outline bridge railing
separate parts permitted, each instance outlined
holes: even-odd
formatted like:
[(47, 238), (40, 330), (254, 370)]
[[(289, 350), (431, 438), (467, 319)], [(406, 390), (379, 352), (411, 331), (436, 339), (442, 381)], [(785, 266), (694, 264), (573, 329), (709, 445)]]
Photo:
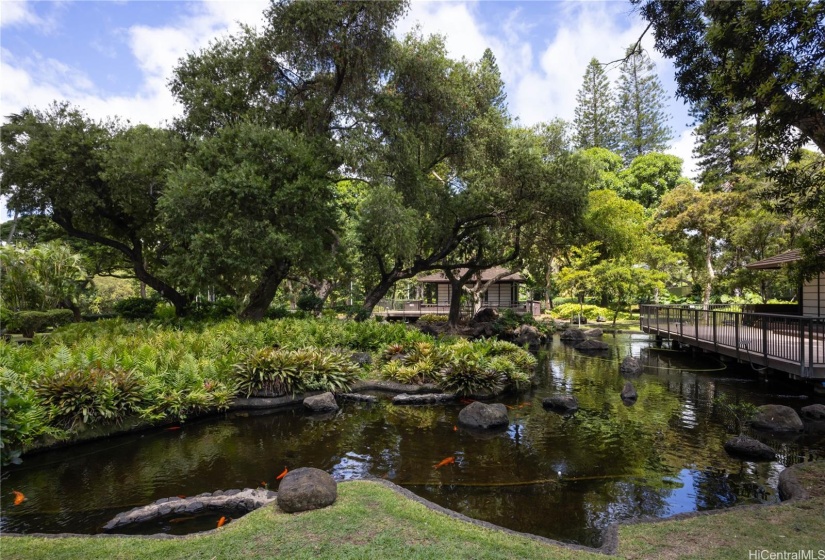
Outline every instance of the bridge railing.
[(768, 358), (777, 358), (799, 364), (803, 373), (814, 366), (825, 364), (825, 317), (806, 317), (794, 315), (743, 312), (742, 306), (721, 304), (708, 306), (671, 305), (640, 305), (640, 325), (643, 330), (661, 335), (676, 335), (684, 342), (693, 341), (712, 344), (717, 351), (721, 347), (735, 350), (738, 356), (762, 356), (767, 364)]

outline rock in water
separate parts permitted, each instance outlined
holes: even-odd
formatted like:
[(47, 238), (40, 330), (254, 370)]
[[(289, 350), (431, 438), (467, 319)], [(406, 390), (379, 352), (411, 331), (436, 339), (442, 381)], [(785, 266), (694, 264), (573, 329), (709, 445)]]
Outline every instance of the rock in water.
[(809, 419), (816, 420), (825, 420), (825, 405), (821, 404), (815, 404), (813, 405), (806, 406), (801, 409), (802, 416)]
[(583, 341), (586, 337), (583, 330), (579, 329), (574, 329), (570, 328), (563, 331), (560, 335), (560, 340), (572, 342), (577, 341)]
[(461, 410), (458, 417), (458, 424), (465, 428), (476, 429), (494, 429), (504, 427), (509, 425), (509, 417), (505, 405), (499, 403), (493, 404), (487, 404), (476, 401), (468, 405)]
[(303, 405), (314, 413), (323, 413), (334, 412), (339, 409), (334, 396), (331, 392), (327, 392), (320, 395), (304, 398)]
[(603, 333), (602, 329), (596, 328), (592, 328), (594, 329), (589, 329), (585, 331), (584, 332), (585, 336), (593, 338), (602, 337)]
[(632, 383), (628, 381), (625, 384), (621, 392), (621, 397), (623, 401), (636, 401), (638, 397), (637, 391), (636, 390)]
[(606, 343), (592, 339), (587, 339), (581, 342), (580, 342), (574, 346), (574, 349), (584, 352), (595, 352), (609, 350), (610, 346)]
[(579, 406), (577, 400), (574, 396), (566, 395), (554, 396), (543, 399), (542, 404), (544, 408), (564, 412), (572, 412), (577, 410)]
[(642, 366), (640, 362), (637, 358), (630, 356), (626, 356), (622, 361), (620, 367), (620, 374), (627, 377), (632, 377), (636, 376), (641, 375), (642, 371)]
[(337, 498), (337, 485), (334, 479), (327, 472), (314, 468), (298, 468), (288, 473), (282, 480), (278, 489), (277, 500), (278, 507), (285, 512), (290, 513), (319, 509), (333, 504)]
[(733, 456), (748, 459), (770, 461), (775, 459), (776, 453), (772, 448), (757, 440), (746, 436), (741, 435), (725, 442), (724, 447), (727, 453)]
[(761, 429), (782, 432), (798, 432), (804, 429), (803, 423), (796, 412), (792, 408), (781, 405), (764, 405), (759, 407), (757, 413), (752, 417), (751, 422), (754, 427)]

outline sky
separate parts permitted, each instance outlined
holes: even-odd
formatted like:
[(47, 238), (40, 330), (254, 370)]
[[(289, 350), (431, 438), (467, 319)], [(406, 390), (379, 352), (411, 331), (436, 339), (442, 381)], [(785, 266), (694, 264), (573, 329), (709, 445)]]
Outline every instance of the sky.
[[(239, 31), (241, 23), (262, 29), (268, 0), (160, 1), (36, 1), (0, 0), (0, 118), (27, 107), (45, 108), (54, 100), (65, 100), (85, 110), (93, 118), (119, 117), (134, 123), (163, 125), (182, 112), (166, 85), (179, 58), (206, 47), (213, 39)], [(413, 1), (407, 14), (398, 24), (394, 33), (400, 37), (419, 25), (423, 34), (443, 34), (450, 56), (478, 60), (486, 48), (492, 48), (506, 85), (509, 112), (526, 126), (558, 117), (572, 122), (579, 88), (587, 65), (593, 56), (604, 62), (622, 58), (625, 48), (637, 40), (646, 26), (629, 1), (553, 0), (512, 1), (494, 0), (471, 0)], [(669, 124), (675, 133), (668, 152), (685, 159), (683, 174), (693, 176), (691, 121), (686, 104), (675, 97), (674, 66), (655, 51), (650, 34), (641, 43), (651, 57), (668, 98)], [(607, 75), (614, 83), (618, 80), (619, 68), (612, 68)], [(7, 217), (0, 200), (0, 222)]]

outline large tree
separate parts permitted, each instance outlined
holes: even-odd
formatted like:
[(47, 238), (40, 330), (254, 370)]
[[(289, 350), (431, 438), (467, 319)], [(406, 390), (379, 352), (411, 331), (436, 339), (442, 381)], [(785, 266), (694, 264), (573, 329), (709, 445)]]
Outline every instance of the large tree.
[(211, 282), (247, 302), (242, 315), (253, 320), (262, 317), (280, 285), (294, 267), (310, 273), (315, 265), (334, 260), (339, 215), (333, 204), (334, 184), (346, 166), (357, 167), (359, 162), (345, 159), (348, 135), (366, 128), (367, 106), (379, 86), (393, 42), (390, 33), (393, 22), (405, 11), (405, 2), (337, 2), (275, 1), (266, 13), (267, 25), (260, 33), (249, 29), (187, 56), (176, 70), (170, 86), (186, 112), (177, 124), (196, 144), (195, 154), (173, 178), (174, 189), (164, 207), (170, 223), (181, 224), (180, 242), (191, 249), (174, 260), (175, 269), (201, 285)]
[(601, 63), (594, 57), (589, 63), (585, 72), (582, 85), (577, 94), (577, 105), (575, 111), (574, 125), (576, 146), (581, 149), (596, 148), (602, 148), (613, 151), (618, 147), (619, 135), (617, 116), (617, 109), (613, 93)]
[(619, 151), (627, 164), (639, 156), (652, 152), (660, 152), (666, 150), (673, 132), (666, 123), (668, 118), (664, 111), (666, 98), (664, 90), (655, 72), (655, 67), (649, 56), (643, 51), (631, 48), (621, 67), (621, 72), (618, 84), (618, 114), (620, 133)]
[[(798, 149), (810, 142), (816, 145), (821, 155), (825, 153), (825, 4), (812, 0), (785, 2), (761, 0), (726, 2), (703, 0), (684, 0), (669, 2), (653, 0), (633, 0), (654, 29), (656, 48), (675, 63), (678, 88), (676, 94), (693, 104), (694, 110), (721, 118), (739, 112), (756, 122), (757, 153), (769, 164), (787, 158), (799, 160)], [(819, 254), (825, 243), (825, 173), (821, 159), (806, 166), (799, 166), (774, 174), (778, 187), (771, 195), (818, 221), (819, 226), (807, 253), (811, 264), (825, 266)]]
[(70, 236), (116, 251), (134, 272), (135, 276), (171, 302), (179, 314), (185, 313), (189, 299), (163, 271), (171, 248), (166, 231), (158, 226), (157, 204), (164, 190), (167, 170), (183, 157), (182, 142), (174, 132), (144, 126), (126, 127), (116, 122), (97, 123), (80, 111), (65, 104), (55, 104), (45, 111), (27, 109), (10, 117), (0, 130), (3, 153), (0, 193), (8, 197), (8, 206), (20, 215), (46, 215)]

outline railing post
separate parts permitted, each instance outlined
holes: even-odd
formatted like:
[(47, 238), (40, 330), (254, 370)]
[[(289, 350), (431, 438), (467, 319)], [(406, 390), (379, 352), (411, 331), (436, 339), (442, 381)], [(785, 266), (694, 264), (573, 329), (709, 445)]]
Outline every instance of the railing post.
[(680, 337), (683, 337), (683, 327), (684, 323), (683, 312), (683, 308), (679, 306), (679, 331)]
[(657, 305), (655, 309), (656, 327), (657, 333), (658, 333), (660, 329), (659, 322), (659, 308)]
[(665, 307), (666, 315), (666, 319), (667, 331), (669, 335), (671, 331), (669, 308), (669, 307)]
[(711, 310), (712, 330), (713, 342), (715, 351), (719, 352), (718, 351), (717, 332), (717, 313), (714, 309), (712, 312)]
[(805, 375), (805, 362), (804, 357), (805, 343), (805, 339), (804, 318), (800, 317), (799, 320), (799, 353), (800, 371), (800, 375), (804, 377)]
[(696, 308), (694, 316), (695, 338), (698, 343), (699, 340), (699, 310), (697, 309)]
[(738, 362), (740, 358), (739, 351), (739, 327), (740, 323), (741, 313), (735, 313), (734, 315), (735, 319), (734, 324), (735, 338), (736, 358)]
[(768, 362), (768, 330), (767, 325), (770, 320), (770, 317), (765, 317), (763, 321), (761, 321), (762, 327), (763, 341), (763, 354), (765, 362), (764, 365), (767, 366)]

